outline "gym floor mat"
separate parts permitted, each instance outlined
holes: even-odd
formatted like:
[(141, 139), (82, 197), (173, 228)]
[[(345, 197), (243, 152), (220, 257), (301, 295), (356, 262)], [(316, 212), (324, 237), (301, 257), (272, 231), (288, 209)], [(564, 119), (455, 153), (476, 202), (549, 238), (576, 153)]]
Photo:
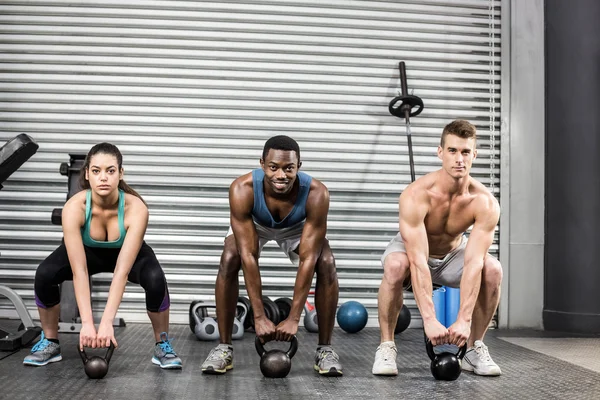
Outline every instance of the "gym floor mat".
[[(127, 327), (114, 329), (120, 346), (113, 355), (107, 376), (101, 380), (88, 380), (77, 352), (78, 334), (60, 334), (63, 361), (41, 367), (27, 367), (21, 364), (23, 359), (30, 349), (26, 348), (0, 361), (0, 374), (3, 379), (0, 394), (2, 399), (138, 399), (239, 399), (389, 399), (393, 398), (422, 399), (466, 398), (471, 399), (557, 399), (567, 397), (571, 399), (598, 399), (600, 391), (600, 373), (511, 343), (499, 338), (509, 336), (506, 331), (490, 330), (485, 341), (493, 358), (502, 369), (503, 375), (499, 377), (480, 377), (464, 371), (456, 381), (446, 382), (434, 380), (430, 372), (421, 329), (409, 329), (397, 336), (399, 376), (393, 377), (379, 377), (371, 374), (372, 363), (379, 340), (379, 329), (367, 328), (355, 334), (349, 334), (336, 327), (332, 344), (339, 355), (344, 368), (344, 376), (337, 378), (321, 377), (312, 369), (318, 334), (309, 333), (302, 327), (298, 330), (299, 350), (293, 359), (291, 373), (284, 379), (263, 378), (259, 369), (259, 357), (254, 348), (254, 334), (247, 332), (242, 340), (234, 341), (234, 369), (222, 376), (201, 374), (201, 364), (217, 342), (199, 342), (186, 325), (173, 325), (170, 334), (174, 348), (183, 360), (184, 370), (162, 370), (150, 362), (154, 343), (150, 324), (128, 324)], [(95, 354), (91, 348), (88, 354)]]

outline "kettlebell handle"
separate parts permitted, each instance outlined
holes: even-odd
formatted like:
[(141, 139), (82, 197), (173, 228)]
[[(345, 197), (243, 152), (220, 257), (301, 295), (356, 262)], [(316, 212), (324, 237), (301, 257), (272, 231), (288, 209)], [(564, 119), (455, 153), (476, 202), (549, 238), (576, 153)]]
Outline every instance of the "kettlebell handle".
[(426, 349), (428, 355), (431, 361), (435, 360), (436, 356), (435, 352), (434, 351), (432, 343), (428, 337), (425, 337)]
[(255, 339), (255, 346), (256, 350), (260, 357), (264, 356), (264, 355), (266, 352), (263, 345), (260, 340), (258, 336), (256, 336)]
[[(113, 354), (115, 348), (113, 343), (111, 341), (104, 358), (107, 363), (108, 364)], [(84, 349), (80, 348), (79, 344), (77, 344), (77, 349), (80, 356), (85, 366), (89, 360), (86, 353)]]
[(83, 348), (82, 349), (78, 343), (77, 345), (77, 349), (80, 356), (85, 366), (89, 360), (85, 351)]
[(456, 355), (458, 359), (462, 360), (464, 357), (466, 353), (467, 349), (467, 345), (466, 343), (461, 347), (460, 347)]
[[(425, 340), (427, 353), (429, 357), (432, 361), (435, 360), (436, 356), (437, 356), (434, 351), (432, 342), (430, 340), (427, 336), (425, 336)], [(462, 360), (464, 357), (466, 353), (467, 348), (467, 344), (464, 344), (463, 346), (459, 348), (456, 354), (455, 354), (458, 359)]]
[(290, 359), (295, 355), (298, 349), (298, 341), (296, 336), (294, 335), (290, 344), (290, 348), (289, 349), (286, 353)]
[(193, 306), (191, 311), (192, 315), (194, 318), (197, 325), (201, 324), (204, 318), (199, 315), (198, 314), (197, 310), (201, 307), (206, 306), (206, 304), (202, 303), (198, 303)]
[[(216, 304), (214, 303), (197, 303), (192, 307), (191, 312), (194, 317), (195, 318), (197, 323), (201, 323), (201, 322), (205, 317), (198, 315), (197, 311), (199, 308), (203, 308), (208, 309), (208, 308), (217, 310), (216, 309)], [(208, 316), (208, 312), (206, 312), (206, 316)]]
[[(286, 354), (290, 359), (295, 355), (298, 349), (298, 341), (296, 336), (294, 335), (290, 343), (290, 346)], [(263, 345), (260, 340), (260, 339), (257, 335), (255, 338), (255, 347), (257, 351), (258, 354), (262, 357), (266, 352)]]
[(105, 358), (107, 365), (109, 363), (112, 356), (115, 348), (113, 342), (111, 341), (106, 353)]
[(238, 302), (236, 307), (242, 310), (242, 312), (238, 320), (243, 324), (245, 321), (246, 315), (247, 317), (248, 310), (247, 306), (243, 303), (242, 302)]

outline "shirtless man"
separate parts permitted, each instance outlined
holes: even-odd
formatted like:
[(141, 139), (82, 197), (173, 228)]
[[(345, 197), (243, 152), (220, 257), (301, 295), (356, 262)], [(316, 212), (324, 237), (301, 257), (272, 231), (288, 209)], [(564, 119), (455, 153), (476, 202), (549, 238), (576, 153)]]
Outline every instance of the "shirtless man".
[[(319, 329), (319, 341), (315, 356), (313, 369), (323, 376), (342, 376), (342, 368), (338, 356), (331, 346), (331, 338), (335, 320), (339, 289), (334, 258), (326, 236), (329, 201), (329, 192), (324, 184), (299, 170), (301, 166), (299, 146), (295, 140), (287, 136), (281, 135), (272, 137), (265, 143), (259, 168), (236, 179), (230, 187), (229, 195), (231, 228), (227, 234), (216, 283), (216, 302), (220, 344), (210, 352), (202, 367), (203, 373), (222, 374), (233, 368), (232, 326), (239, 292), (238, 275), (242, 267), (246, 286), (253, 311), (255, 332), (262, 342), (273, 340), (290, 341), (297, 332), (300, 318), (315, 272), (316, 276), (315, 302)], [(288, 318), (276, 326), (265, 316), (258, 259), (263, 246), (270, 240), (274, 240), (294, 264), (298, 266), (291, 308)]]
[[(499, 376), (501, 371), (491, 358), (482, 340), (499, 303), (502, 271), (499, 261), (488, 253), (494, 238), (494, 231), (499, 219), (499, 203), (486, 187), (469, 175), (472, 163), (477, 154), (476, 145), (476, 128), (465, 120), (455, 120), (444, 128), (437, 153), (442, 162), (442, 168), (418, 179), (407, 187), (399, 198), (399, 222), (400, 232), (388, 245), (382, 257), (384, 273), (378, 296), (378, 306), (381, 341), (376, 353), (372, 373), (376, 375), (398, 375), (396, 361), (397, 351), (394, 341), (394, 330), (403, 301), (403, 289), (410, 289), (411, 283), (418, 307), (423, 319), (425, 333), (433, 345), (450, 344), (461, 346), (467, 343), (468, 350), (461, 367), (478, 375)], [(447, 329), (436, 318), (432, 294), (432, 283), (450, 287), (460, 287), (460, 306), (456, 321)], [(468, 240), (464, 233), (472, 226)]]

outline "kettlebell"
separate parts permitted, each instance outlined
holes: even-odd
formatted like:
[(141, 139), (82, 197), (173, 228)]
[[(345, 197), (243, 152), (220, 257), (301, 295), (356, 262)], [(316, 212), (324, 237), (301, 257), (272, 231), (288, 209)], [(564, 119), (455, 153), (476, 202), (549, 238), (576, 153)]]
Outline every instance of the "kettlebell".
[(114, 344), (111, 342), (106, 352), (105, 357), (95, 356), (88, 358), (85, 350), (80, 348), (79, 344), (77, 344), (77, 348), (84, 365), (84, 370), (88, 377), (92, 379), (100, 379), (104, 377), (108, 372), (109, 362), (112, 356), (114, 349)]
[(195, 335), (199, 340), (210, 341), (219, 339), (218, 325), (215, 318), (208, 316), (207, 309), (210, 308), (216, 308), (215, 303), (197, 303), (192, 308), (192, 315), (196, 324), (194, 330)]
[(237, 313), (233, 321), (232, 339), (243, 339), (244, 333), (245, 327), (244, 329), (244, 324), (248, 311), (246, 305), (242, 302), (238, 302), (236, 308)]
[(190, 305), (189, 310), (189, 325), (190, 329), (193, 334), (195, 333), (195, 330), (196, 322), (193, 316), (193, 308), (196, 304), (204, 302), (201, 300), (193, 300)]
[(461, 361), (466, 353), (467, 348), (466, 344), (459, 348), (456, 354), (449, 352), (442, 352), (438, 354), (434, 352), (432, 343), (427, 336), (425, 340), (427, 353), (431, 361), (430, 369), (433, 376), (436, 380), (442, 380), (451, 381), (455, 380), (460, 376), (462, 368), (461, 367)]
[(407, 306), (403, 304), (398, 317), (395, 329), (394, 330), (394, 334), (397, 334), (402, 332), (407, 329), (410, 324), (411, 320), (411, 315), (410, 311)]
[(304, 307), (305, 312), (304, 321), (304, 325), (307, 331), (314, 333), (318, 333), (318, 322), (316, 308), (311, 304), (307, 300)]
[(291, 360), (295, 354), (298, 348), (298, 341), (295, 335), (293, 337), (287, 352), (281, 351), (283, 350), (273, 349), (266, 352), (258, 336), (255, 337), (255, 346), (257, 353), (261, 356), (260, 363), (260, 370), (265, 377), (274, 378), (283, 378), (287, 376), (291, 369)]

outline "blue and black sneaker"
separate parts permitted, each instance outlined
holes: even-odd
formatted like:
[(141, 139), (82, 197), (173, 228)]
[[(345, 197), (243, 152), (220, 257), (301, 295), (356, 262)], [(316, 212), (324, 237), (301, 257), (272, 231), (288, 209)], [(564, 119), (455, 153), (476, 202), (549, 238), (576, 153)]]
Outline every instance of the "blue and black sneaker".
[(45, 338), (44, 334), (42, 331), (40, 340), (33, 346), (29, 355), (25, 357), (23, 364), (34, 366), (43, 366), (52, 362), (57, 362), (62, 360), (59, 344), (52, 342)]
[(171, 345), (170, 340), (167, 333), (163, 332), (160, 336), (161, 341), (155, 345), (154, 351), (154, 355), (152, 359), (152, 363), (158, 365), (164, 369), (182, 369), (182, 362), (175, 352)]

